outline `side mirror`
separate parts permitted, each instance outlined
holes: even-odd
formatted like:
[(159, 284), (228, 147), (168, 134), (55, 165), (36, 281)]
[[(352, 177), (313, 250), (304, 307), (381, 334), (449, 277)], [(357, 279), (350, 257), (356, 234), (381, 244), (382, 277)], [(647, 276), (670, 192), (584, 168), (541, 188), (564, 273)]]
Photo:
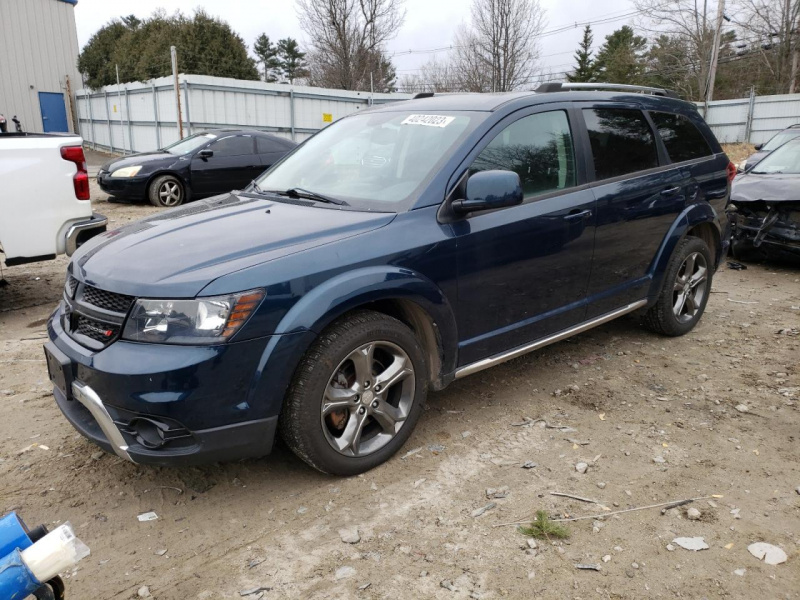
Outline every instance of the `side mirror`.
[(517, 205), (523, 203), (523, 194), (520, 177), (516, 172), (501, 170), (490, 170), (474, 173), (467, 181), (465, 199), (452, 201), (452, 209), (456, 214), (461, 215), (474, 211), (494, 209)]
[(213, 156), (214, 154), (213, 150), (207, 149), (203, 149), (198, 152), (198, 155), (200, 158), (205, 160)]
[(757, 151), (761, 151), (764, 145), (765, 144), (758, 144), (754, 146), (754, 149)]

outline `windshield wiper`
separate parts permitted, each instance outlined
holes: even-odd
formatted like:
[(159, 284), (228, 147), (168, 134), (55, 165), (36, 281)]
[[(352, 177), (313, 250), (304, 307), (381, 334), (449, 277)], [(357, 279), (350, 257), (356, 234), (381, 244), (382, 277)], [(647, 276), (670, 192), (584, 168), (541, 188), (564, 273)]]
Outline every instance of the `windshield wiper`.
[(350, 206), (346, 201), (301, 188), (292, 188), (283, 192), (278, 192), (279, 194), (295, 198), (304, 198), (323, 202), (341, 206)]
[[(256, 193), (260, 194), (264, 194), (266, 192), (265, 191), (261, 189), (256, 180), (255, 179), (250, 182), (250, 183), (248, 187), (249, 188)], [(245, 191), (249, 191), (251, 190), (245, 189)]]

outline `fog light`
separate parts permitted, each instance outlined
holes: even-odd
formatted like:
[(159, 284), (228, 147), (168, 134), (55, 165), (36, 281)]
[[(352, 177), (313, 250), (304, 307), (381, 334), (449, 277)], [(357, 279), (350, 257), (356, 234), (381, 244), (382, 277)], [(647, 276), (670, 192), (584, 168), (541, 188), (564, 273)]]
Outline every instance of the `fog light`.
[(136, 441), (141, 445), (149, 449), (158, 449), (163, 447), (168, 443), (165, 439), (165, 433), (168, 429), (168, 425), (156, 421), (144, 418), (138, 418), (131, 421), (129, 426), (136, 434)]

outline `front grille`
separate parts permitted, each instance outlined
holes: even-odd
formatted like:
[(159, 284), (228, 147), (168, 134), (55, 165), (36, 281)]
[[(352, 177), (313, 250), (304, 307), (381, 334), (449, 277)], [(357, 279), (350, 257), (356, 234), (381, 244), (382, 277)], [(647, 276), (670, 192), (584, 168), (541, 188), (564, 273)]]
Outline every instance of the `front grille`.
[(106, 344), (115, 339), (119, 332), (119, 327), (98, 321), (79, 314), (75, 316), (74, 333), (84, 336), (101, 343)]
[(112, 312), (126, 314), (134, 301), (134, 297), (107, 291), (84, 284), (82, 300), (86, 303)]
[(68, 275), (66, 285), (66, 290), (69, 298), (74, 298), (77, 287), (79, 283), (77, 279), (70, 275)]

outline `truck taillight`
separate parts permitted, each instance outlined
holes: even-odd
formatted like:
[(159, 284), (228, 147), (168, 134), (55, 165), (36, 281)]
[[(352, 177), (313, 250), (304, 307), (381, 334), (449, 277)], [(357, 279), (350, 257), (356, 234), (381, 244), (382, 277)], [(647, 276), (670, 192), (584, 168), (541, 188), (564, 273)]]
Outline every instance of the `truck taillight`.
[(76, 163), (77, 171), (73, 178), (74, 187), (76, 198), (80, 200), (90, 200), (89, 177), (84, 153), (82, 146), (67, 146), (61, 148), (61, 155), (63, 159), (71, 162)]

